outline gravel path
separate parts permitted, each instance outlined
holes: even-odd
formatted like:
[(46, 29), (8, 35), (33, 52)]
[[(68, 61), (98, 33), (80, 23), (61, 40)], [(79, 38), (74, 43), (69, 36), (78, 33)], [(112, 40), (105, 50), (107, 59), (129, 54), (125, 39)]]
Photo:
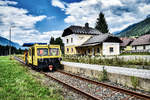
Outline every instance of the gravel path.
[[(50, 75), (68, 84), (80, 89), (81, 90), (88, 93), (92, 94), (92, 95), (97, 97), (103, 100), (120, 100), (125, 98), (130, 97), (129, 95), (115, 91), (111, 90), (112, 89), (107, 88), (97, 85), (91, 83), (83, 80), (81, 80), (77, 78), (66, 75), (59, 72), (55, 72), (53, 73), (48, 73), (48, 75)], [(130, 100), (138, 100), (137, 98), (133, 98)]]
[(68, 62), (62, 61), (61, 63), (64, 65), (75, 67), (83, 68), (88, 69), (96, 70), (101, 71), (103, 70), (103, 67), (108, 71), (106, 72), (120, 74), (130, 76), (134, 76), (142, 78), (150, 79), (150, 70), (139, 69), (129, 68), (116, 67), (112, 66), (105, 66), (90, 64), (78, 63), (72, 62)]

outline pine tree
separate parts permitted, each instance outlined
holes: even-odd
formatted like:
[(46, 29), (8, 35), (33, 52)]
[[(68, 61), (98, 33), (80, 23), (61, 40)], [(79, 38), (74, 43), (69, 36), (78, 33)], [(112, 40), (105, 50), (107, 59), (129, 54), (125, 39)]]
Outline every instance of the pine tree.
[(108, 33), (109, 32), (107, 23), (106, 22), (104, 15), (102, 12), (100, 12), (99, 17), (98, 16), (95, 28), (101, 32), (104, 33)]

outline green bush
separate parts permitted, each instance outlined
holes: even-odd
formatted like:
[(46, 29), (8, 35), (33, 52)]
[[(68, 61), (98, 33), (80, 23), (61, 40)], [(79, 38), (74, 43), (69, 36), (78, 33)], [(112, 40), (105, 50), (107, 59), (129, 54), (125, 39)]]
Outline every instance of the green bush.
[(101, 75), (100, 73), (98, 80), (101, 81), (107, 81), (108, 80), (108, 76), (107, 72), (104, 68), (103, 66), (103, 70)]
[(131, 76), (131, 81), (133, 88), (137, 89), (136, 88), (138, 85), (139, 87), (139, 79), (137, 77), (133, 76)]
[(107, 58), (97, 57), (83, 56), (77, 56), (73, 55), (71, 56), (66, 55), (64, 56), (63, 57), (63, 61), (77, 62), (82, 63), (93, 64), (104, 65), (115, 66), (119, 66), (134, 65), (140, 65), (144, 66), (142, 65), (150, 66), (150, 61), (147, 61), (147, 59), (145, 60), (141, 59), (131, 60), (126, 61), (125, 59), (116, 57), (114, 58)]
[(150, 55), (150, 53), (148, 52), (133, 52), (131, 53), (125, 52), (124, 52), (119, 55)]

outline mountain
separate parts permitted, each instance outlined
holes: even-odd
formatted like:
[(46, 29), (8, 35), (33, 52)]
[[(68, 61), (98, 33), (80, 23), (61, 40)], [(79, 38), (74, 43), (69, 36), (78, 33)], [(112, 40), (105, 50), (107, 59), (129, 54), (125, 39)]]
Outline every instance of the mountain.
[(146, 34), (150, 34), (150, 17), (148, 17), (142, 21), (139, 22), (131, 25), (126, 28), (120, 32), (116, 34), (117, 36), (124, 37), (136, 37)]
[(117, 31), (113, 32), (114, 35), (116, 35), (120, 33), (120, 31)]
[(148, 16), (147, 14), (147, 18), (149, 18), (150, 17), (150, 13)]
[(5, 45), (9, 45), (9, 42), (11, 43), (11, 46), (18, 48), (16, 49), (22, 48), (19, 44), (11, 41), (11, 42), (9, 41), (11, 40), (9, 40), (5, 38), (0, 36), (0, 45), (7, 46)]

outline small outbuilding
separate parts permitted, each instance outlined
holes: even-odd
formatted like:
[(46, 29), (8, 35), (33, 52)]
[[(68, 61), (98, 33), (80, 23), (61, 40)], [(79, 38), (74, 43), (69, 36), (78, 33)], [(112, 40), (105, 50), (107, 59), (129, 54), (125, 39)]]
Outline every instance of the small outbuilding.
[(123, 37), (119, 38), (122, 40), (122, 43), (120, 44), (120, 48), (122, 52), (127, 51), (131, 51), (132, 49), (131, 43), (135, 40), (135, 38)]

